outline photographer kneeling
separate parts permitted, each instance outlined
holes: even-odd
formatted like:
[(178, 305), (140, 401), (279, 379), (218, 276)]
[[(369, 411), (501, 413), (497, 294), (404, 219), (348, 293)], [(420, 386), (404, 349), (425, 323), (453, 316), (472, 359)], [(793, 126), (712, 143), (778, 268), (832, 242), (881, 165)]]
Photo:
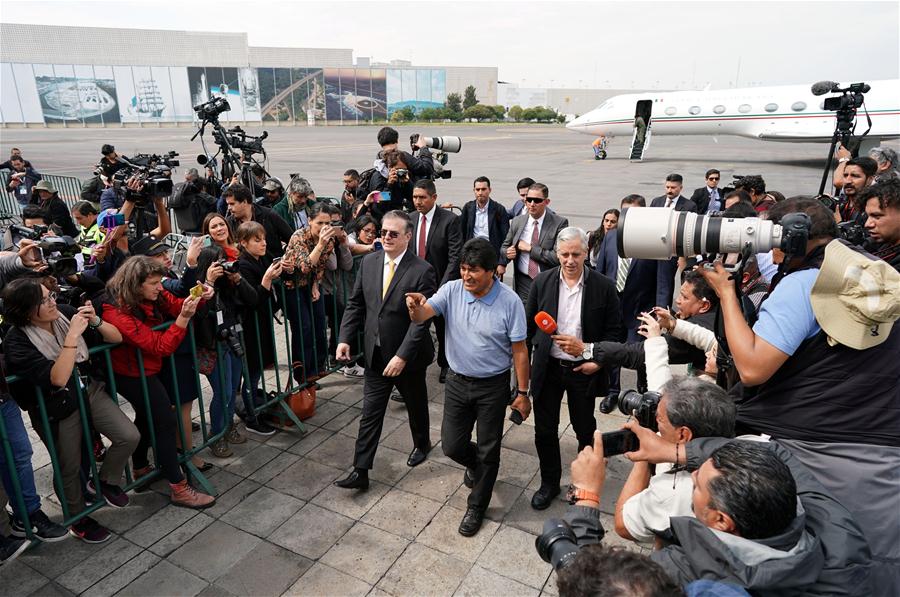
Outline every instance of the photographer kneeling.
[[(616, 501), (615, 522), (616, 533), (623, 538), (639, 542), (653, 542), (658, 533), (668, 529), (670, 517), (691, 516), (693, 483), (690, 476), (681, 469), (657, 466), (655, 474), (651, 474), (651, 465), (645, 461), (636, 461)], [(664, 385), (656, 413), (656, 421), (660, 436), (668, 442), (684, 447), (692, 439), (704, 437), (733, 437), (736, 408), (724, 390), (709, 382), (694, 378), (679, 377), (672, 379)]]
[[(752, 330), (743, 317), (730, 275), (719, 265), (703, 274), (720, 297), (726, 338), (744, 388), (738, 407), (737, 432), (765, 433), (785, 446), (850, 510), (864, 532), (874, 556), (873, 583), (881, 594), (896, 594), (900, 587), (900, 525), (896, 524), (900, 501), (896, 480), (900, 461), (900, 412), (898, 405), (900, 328), (892, 325), (900, 314), (900, 275), (887, 264), (840, 241), (832, 213), (816, 199), (794, 198), (773, 206), (768, 215), (777, 224), (790, 213), (805, 212), (811, 223), (805, 254), (792, 256), (776, 277)], [(775, 248), (775, 262), (783, 261), (784, 254)]]
[[(649, 556), (675, 581), (682, 586), (700, 579), (736, 584), (760, 595), (796, 595), (873, 594), (869, 578), (871, 558), (866, 541), (847, 509), (830, 494), (790, 452), (777, 444), (715, 438), (695, 439), (684, 445), (671, 443), (632, 420), (624, 425), (638, 436), (641, 448), (626, 455), (630, 460), (683, 465), (693, 473), (692, 516), (676, 516), (670, 520), (669, 544)], [(580, 547), (601, 542), (604, 532), (599, 519), (599, 503), (606, 472), (600, 432), (596, 433), (593, 447), (586, 447), (571, 465), (571, 481), (576, 490), (574, 500), (565, 517), (569, 530), (560, 521), (552, 532), (574, 542)], [(538, 544), (548, 545), (543, 535)]]

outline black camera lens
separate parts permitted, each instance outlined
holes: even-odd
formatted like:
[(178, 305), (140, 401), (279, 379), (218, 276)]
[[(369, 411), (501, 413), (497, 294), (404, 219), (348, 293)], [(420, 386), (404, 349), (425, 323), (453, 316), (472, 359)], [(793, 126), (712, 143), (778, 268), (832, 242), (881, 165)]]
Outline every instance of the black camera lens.
[(559, 570), (569, 564), (577, 554), (579, 548), (574, 532), (568, 523), (560, 519), (549, 519), (544, 523), (542, 533), (535, 540), (535, 547), (542, 560), (553, 565), (555, 570)]

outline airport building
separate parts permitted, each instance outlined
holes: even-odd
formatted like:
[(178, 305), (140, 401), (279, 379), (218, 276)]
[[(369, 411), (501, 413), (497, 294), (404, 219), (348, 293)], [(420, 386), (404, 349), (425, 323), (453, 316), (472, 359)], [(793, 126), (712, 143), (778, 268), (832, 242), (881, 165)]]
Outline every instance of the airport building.
[(412, 66), (409, 62), (373, 63), (367, 58), (353, 58), (353, 49), (250, 47), (246, 33), (231, 33), (54, 26), (2, 23), (0, 27), (0, 123), (4, 126), (157, 126), (196, 122), (193, 107), (219, 95), (227, 98), (231, 109), (220, 117), (224, 123), (271, 122), (286, 125), (330, 124), (356, 124), (389, 119), (393, 112), (411, 105), (415, 110), (443, 106), (449, 93), (463, 94), (467, 86), (474, 85), (480, 103), (497, 105), (497, 67)]

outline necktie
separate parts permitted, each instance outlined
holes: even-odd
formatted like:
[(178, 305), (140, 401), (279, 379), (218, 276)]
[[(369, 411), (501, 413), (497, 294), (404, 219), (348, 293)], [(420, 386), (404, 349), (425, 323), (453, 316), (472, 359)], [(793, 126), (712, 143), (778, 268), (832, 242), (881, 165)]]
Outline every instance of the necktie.
[(667, 208), (671, 207), (672, 203), (672, 199), (667, 197), (665, 205), (666, 209)]
[(616, 280), (616, 289), (620, 294), (623, 290), (626, 282), (628, 270), (630, 266), (631, 259), (619, 257)]
[(382, 297), (384, 298), (387, 292), (395, 272), (395, 263), (393, 260), (389, 260), (388, 264), (389, 266), (389, 270), (387, 275), (384, 280), (383, 284), (383, 288)]
[[(529, 256), (528, 270), (528, 274), (533, 280), (539, 274), (539, 265), (533, 258)], [(537, 220), (533, 220), (533, 229), (531, 237), (531, 246), (534, 247), (539, 245), (539, 229)]]
[(418, 254), (420, 258), (425, 258), (426, 248), (426, 236), (427, 216), (423, 215), (421, 219), (419, 227), (418, 250)]

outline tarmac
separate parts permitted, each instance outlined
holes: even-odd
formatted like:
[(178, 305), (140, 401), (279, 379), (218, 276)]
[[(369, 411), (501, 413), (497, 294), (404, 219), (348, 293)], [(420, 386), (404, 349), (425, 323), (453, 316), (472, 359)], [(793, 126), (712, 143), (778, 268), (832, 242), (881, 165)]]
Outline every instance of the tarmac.
[[(250, 434), (247, 443), (233, 446), (234, 456), (222, 460), (203, 453), (215, 466), (209, 477), (218, 494), (215, 507), (199, 512), (170, 506), (163, 482), (147, 493), (133, 494), (126, 509), (102, 508), (93, 516), (115, 534), (106, 544), (89, 545), (72, 538), (59, 543), (37, 545), (0, 571), (0, 595), (374, 595), (557, 595), (555, 576), (534, 550), (534, 541), (546, 519), (562, 516), (567, 504), (560, 498), (546, 511), (533, 511), (529, 501), (540, 483), (531, 417), (518, 427), (506, 421), (499, 474), (486, 522), (476, 537), (464, 538), (456, 532), (467, 503), (462, 468), (442, 455), (440, 436), (444, 392), (433, 366), (428, 375), (429, 407), (433, 449), (425, 463), (413, 469), (405, 465), (412, 446), (403, 405), (390, 403), (368, 493), (335, 489), (331, 483), (350, 469), (362, 403), (362, 382), (335, 374), (323, 379), (314, 417), (308, 420), (306, 434), (286, 430), (266, 439)], [(451, 157), (452, 179), (438, 182), (441, 200), (459, 204), (471, 198), (471, 180), (482, 173), (492, 179), (495, 199), (510, 205), (518, 178), (530, 176), (549, 185), (553, 208), (579, 226), (597, 227), (601, 213), (628, 193), (638, 192), (649, 198), (661, 194), (665, 174), (677, 171), (686, 177), (686, 193), (703, 184), (704, 170), (716, 166), (728, 180), (732, 174), (763, 174), (770, 187), (787, 195), (815, 193), (828, 146), (766, 143), (737, 138), (664, 137), (653, 139), (647, 160), (629, 163), (626, 140), (614, 139), (608, 160), (594, 161), (589, 137), (548, 126), (432, 126), (402, 127), (400, 133), (455, 134), (463, 137), (463, 152)], [(3, 129), (2, 156), (14, 145), (42, 172), (87, 176), (103, 142), (114, 143), (121, 153), (179, 151), (184, 163), (192, 162), (199, 144), (189, 142), (190, 129)], [(295, 171), (309, 178), (319, 195), (333, 195), (341, 189), (340, 178), (346, 167), (367, 168), (375, 150), (376, 127), (271, 128), (266, 144), (273, 173), (283, 177)], [(631, 467), (629, 461), (613, 456), (609, 461), (601, 508), (606, 544), (645, 549), (618, 538), (613, 529), (614, 503)], [(34, 438), (36, 476), (45, 511), (58, 521), (61, 511), (52, 490), (52, 472), (42, 444)], [(565, 487), (577, 444), (564, 405), (559, 419)], [(618, 430), (625, 417), (596, 414), (601, 431)], [(633, 387), (634, 376), (625, 374), (624, 387)]]

